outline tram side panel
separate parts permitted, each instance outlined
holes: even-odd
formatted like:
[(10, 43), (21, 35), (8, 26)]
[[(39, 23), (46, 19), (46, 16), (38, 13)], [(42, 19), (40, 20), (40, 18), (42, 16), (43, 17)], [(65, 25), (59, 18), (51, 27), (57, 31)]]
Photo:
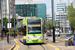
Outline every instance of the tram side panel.
[(22, 33), (20, 34), (19, 35), (19, 39), (22, 43), (24, 38), (25, 40), (26, 38), (26, 27), (23, 21), (22, 20), (18, 27), (18, 29), (19, 33)]

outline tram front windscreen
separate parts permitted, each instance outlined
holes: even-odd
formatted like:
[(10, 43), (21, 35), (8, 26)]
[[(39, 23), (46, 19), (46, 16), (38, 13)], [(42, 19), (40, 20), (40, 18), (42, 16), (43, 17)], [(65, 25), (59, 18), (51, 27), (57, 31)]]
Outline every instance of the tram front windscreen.
[(29, 19), (27, 20), (28, 28), (28, 34), (41, 34), (41, 19)]

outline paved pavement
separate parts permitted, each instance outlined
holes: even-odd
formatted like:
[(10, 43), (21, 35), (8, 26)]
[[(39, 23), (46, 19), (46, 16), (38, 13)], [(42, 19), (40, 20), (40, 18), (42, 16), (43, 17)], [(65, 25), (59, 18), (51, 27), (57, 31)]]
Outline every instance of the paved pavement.
[[(8, 44), (7, 40), (2, 40), (1, 42), (0, 40), (0, 45), (3, 45), (4, 42), (4, 45)], [(12, 44), (15, 44), (14, 40), (10, 40), (11, 45)]]
[(48, 40), (44, 40), (45, 43), (48, 43), (57, 47), (58, 48), (60, 49), (58, 50), (75, 50), (75, 46), (65, 46), (65, 39), (60, 39), (60, 37), (57, 38), (56, 36), (56, 42), (54, 44), (52, 40), (53, 38), (48, 37), (47, 36)]
[(0, 45), (0, 50), (3, 50), (4, 47), (4, 50), (8, 50), (15, 44), (5, 44), (7, 45), (2, 46), (4, 45)]
[[(53, 36), (49, 37), (44, 37), (49, 39), (44, 39), (43, 43), (41, 44), (32, 44), (24, 45), (24, 44), (20, 42), (18, 38), (13, 39), (15, 40), (11, 40), (12, 42), (12, 44), (10, 45), (5, 42), (7, 41), (4, 41), (5, 46), (4, 44), (4, 49), (7, 50), (12, 47), (15, 42), (16, 44), (16, 45), (14, 49), (15, 50), (45, 50), (43, 49), (48, 50), (75, 50), (75, 46), (67, 46), (66, 48), (65, 43), (65, 39), (60, 39), (60, 37), (56, 37), (56, 39), (55, 37), (56, 41), (54, 44), (52, 40), (53, 40), (52, 37)], [(2, 50), (3, 46), (1, 43), (3, 43), (1, 40), (0, 43), (0, 47), (1, 45), (0, 50)]]
[[(13, 39), (15, 38), (11, 37), (12, 41), (11, 39), (11, 44), (8, 44), (7, 41), (7, 36), (6, 38), (5, 36), (3, 41), (1, 38), (0, 36), (0, 50), (3, 50), (4, 47), (4, 50), (9, 50), (15, 43), (15, 42)], [(4, 45), (3, 46), (3, 44), (4, 44)]]

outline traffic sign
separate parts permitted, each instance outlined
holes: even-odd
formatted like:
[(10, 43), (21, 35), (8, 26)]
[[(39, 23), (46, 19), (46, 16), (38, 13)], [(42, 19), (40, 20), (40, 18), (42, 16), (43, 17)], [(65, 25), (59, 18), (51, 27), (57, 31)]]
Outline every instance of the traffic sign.
[(8, 24), (10, 23), (7, 23), (7, 28), (12, 28), (12, 23)]

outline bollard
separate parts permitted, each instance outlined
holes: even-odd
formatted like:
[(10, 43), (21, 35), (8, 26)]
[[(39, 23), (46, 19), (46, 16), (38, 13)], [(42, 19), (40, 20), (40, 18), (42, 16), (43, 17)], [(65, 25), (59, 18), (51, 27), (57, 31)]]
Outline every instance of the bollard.
[(65, 46), (68, 46), (68, 39), (65, 39)]

